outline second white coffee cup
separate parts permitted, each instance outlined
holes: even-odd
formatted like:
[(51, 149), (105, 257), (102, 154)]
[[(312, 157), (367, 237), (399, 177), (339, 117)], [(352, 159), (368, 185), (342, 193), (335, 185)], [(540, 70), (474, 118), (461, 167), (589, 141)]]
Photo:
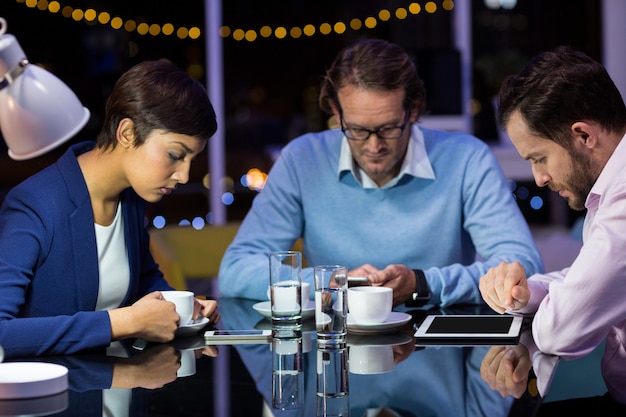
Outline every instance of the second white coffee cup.
[(393, 305), (393, 291), (390, 287), (359, 286), (348, 288), (348, 310), (351, 318), (355, 323), (362, 324), (377, 324), (385, 322), (391, 312)]
[(187, 325), (192, 322), (194, 309), (194, 293), (190, 291), (183, 291), (172, 290), (168, 291), (160, 291), (165, 300), (169, 301), (175, 304), (176, 311), (180, 317), (179, 326)]

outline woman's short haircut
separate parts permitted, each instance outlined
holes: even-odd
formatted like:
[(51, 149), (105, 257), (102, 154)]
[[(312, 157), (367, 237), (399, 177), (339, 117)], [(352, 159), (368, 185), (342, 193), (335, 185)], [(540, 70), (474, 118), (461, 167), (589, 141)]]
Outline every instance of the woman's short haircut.
[(97, 138), (97, 146), (106, 149), (116, 147), (116, 132), (120, 121), (125, 118), (130, 118), (133, 122), (134, 128), (135, 146), (140, 146), (154, 129), (159, 129), (168, 132), (187, 135), (203, 140), (208, 140), (217, 130), (216, 116), (206, 90), (202, 84), (168, 61), (144, 61), (132, 67), (119, 78), (106, 102), (103, 126)]

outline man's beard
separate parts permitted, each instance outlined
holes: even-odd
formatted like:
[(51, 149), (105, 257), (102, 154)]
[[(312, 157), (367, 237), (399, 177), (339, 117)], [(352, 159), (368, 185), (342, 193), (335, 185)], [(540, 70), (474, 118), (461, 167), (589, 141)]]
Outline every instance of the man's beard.
[(569, 207), (574, 210), (581, 211), (585, 209), (585, 202), (588, 195), (596, 181), (599, 174), (593, 166), (591, 158), (586, 154), (578, 152), (572, 149), (568, 152), (571, 158), (572, 171), (566, 177), (562, 185), (555, 184), (549, 188), (556, 190), (565, 190), (571, 193), (572, 197), (566, 198)]

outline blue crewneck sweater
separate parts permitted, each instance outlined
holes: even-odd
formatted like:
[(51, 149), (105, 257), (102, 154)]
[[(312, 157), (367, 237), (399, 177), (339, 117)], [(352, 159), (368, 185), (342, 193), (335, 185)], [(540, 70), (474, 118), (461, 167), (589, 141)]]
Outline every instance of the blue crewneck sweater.
[(414, 124), (411, 139), (424, 148), (435, 175), (435, 179), (404, 174), (394, 186), (382, 189), (363, 188), (350, 170), (338, 171), (343, 133), (337, 129), (303, 135), (286, 145), (270, 171), (265, 187), (256, 197), (234, 240), (223, 257), (219, 277), (219, 287), (221, 296), (266, 299), (266, 290), (269, 283), (268, 252), (289, 249), (298, 237), (303, 237), (305, 257), (309, 266), (303, 270), (303, 280), (313, 284), (312, 266), (322, 264), (345, 264), (349, 270), (367, 263), (381, 269), (390, 264), (403, 264), (415, 269), (423, 269), (432, 294), (431, 302), (442, 307), (457, 303), (482, 303), (478, 286), (479, 278), (491, 267), (502, 261), (520, 261), (529, 275), (543, 270), (542, 262), (527, 224), (519, 210), (500, 167), (487, 145), (472, 135), (424, 129)]

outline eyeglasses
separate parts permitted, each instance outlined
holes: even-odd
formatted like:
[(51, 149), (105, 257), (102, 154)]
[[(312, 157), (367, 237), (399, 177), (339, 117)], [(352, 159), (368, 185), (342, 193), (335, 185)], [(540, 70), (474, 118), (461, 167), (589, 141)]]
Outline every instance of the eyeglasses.
[(347, 139), (358, 141), (366, 141), (373, 133), (380, 139), (399, 139), (407, 125), (410, 113), (406, 110), (404, 121), (400, 126), (384, 126), (374, 130), (363, 128), (353, 128), (345, 127), (343, 121), (343, 113), (340, 117), (341, 129)]

